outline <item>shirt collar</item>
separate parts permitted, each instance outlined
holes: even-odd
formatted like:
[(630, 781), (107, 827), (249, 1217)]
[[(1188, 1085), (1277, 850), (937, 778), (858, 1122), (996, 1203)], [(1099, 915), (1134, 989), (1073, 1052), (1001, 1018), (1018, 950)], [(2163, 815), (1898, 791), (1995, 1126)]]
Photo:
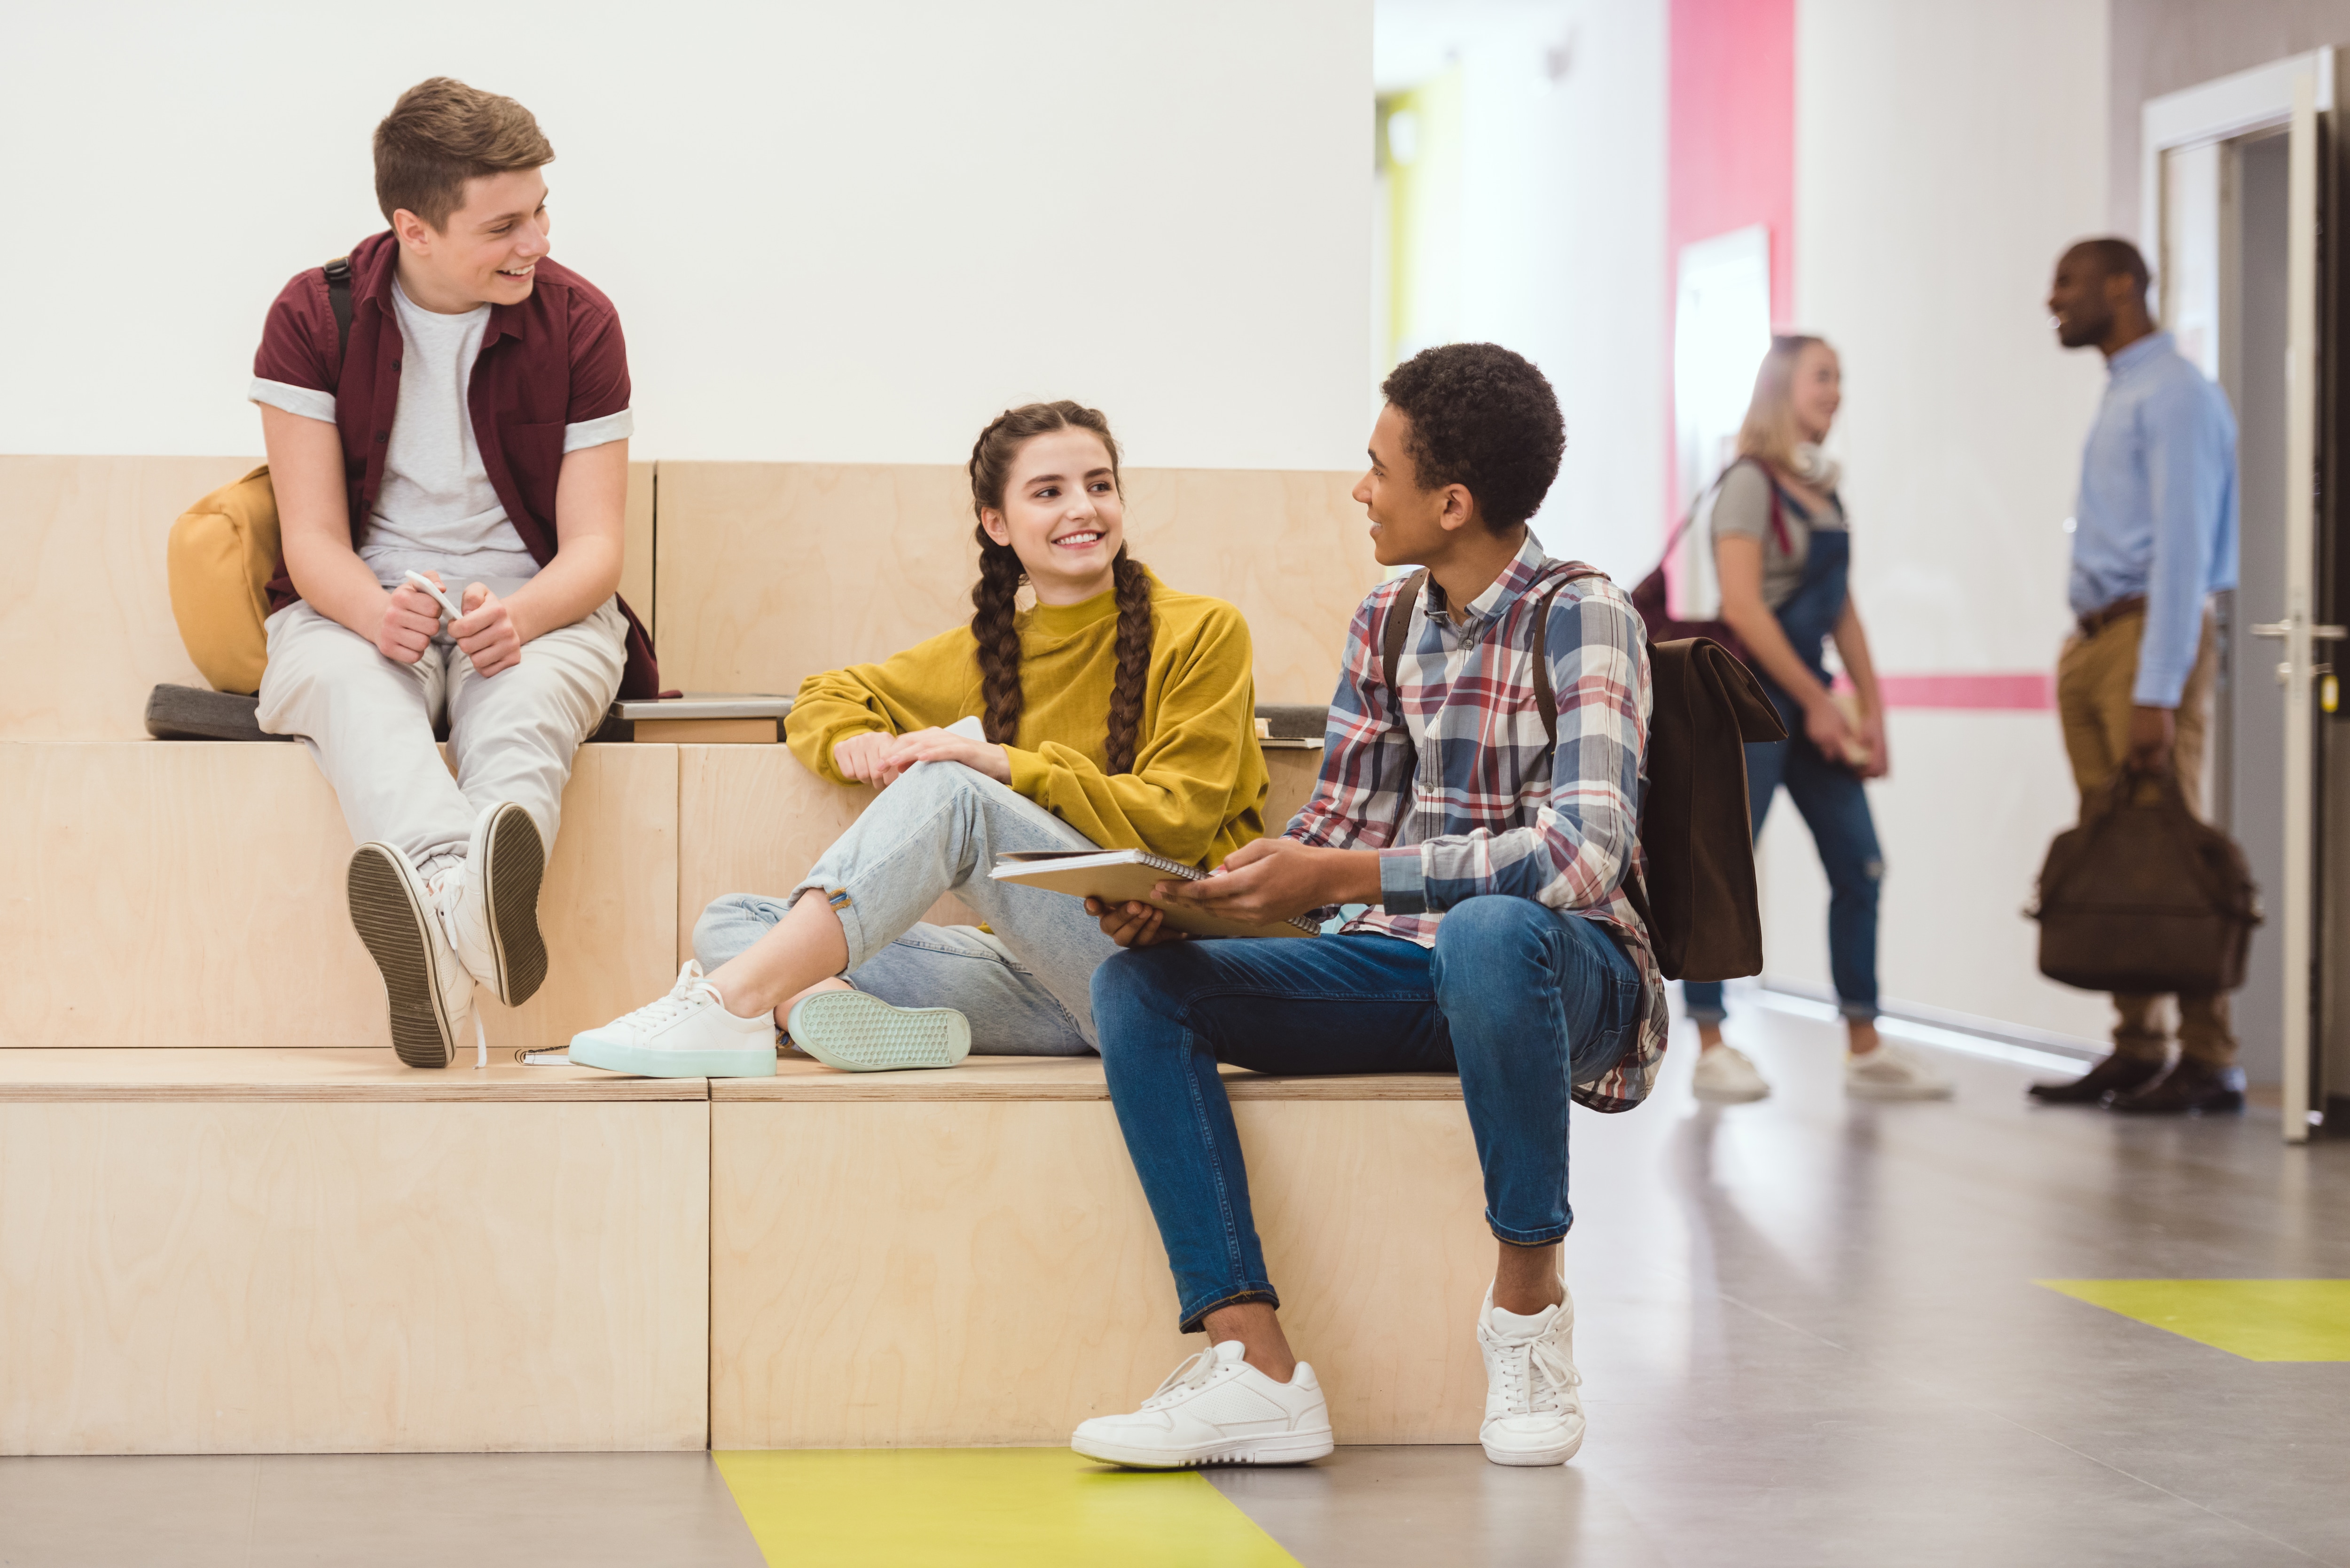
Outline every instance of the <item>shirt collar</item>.
[(2130, 345), (2113, 356), (2108, 362), (2109, 379), (2117, 379), (2154, 359), (2175, 353), (2175, 338), (2168, 331), (2158, 331)]
[[(1529, 527), (1519, 551), (1491, 585), (1463, 608), (1469, 620), (1488, 621), (1503, 614), (1513, 601), (1537, 581), (1548, 558), (1539, 539)], [(1431, 574), (1428, 580), (1428, 605), (1430, 615), (1441, 615), (1451, 608), (1440, 586)]]

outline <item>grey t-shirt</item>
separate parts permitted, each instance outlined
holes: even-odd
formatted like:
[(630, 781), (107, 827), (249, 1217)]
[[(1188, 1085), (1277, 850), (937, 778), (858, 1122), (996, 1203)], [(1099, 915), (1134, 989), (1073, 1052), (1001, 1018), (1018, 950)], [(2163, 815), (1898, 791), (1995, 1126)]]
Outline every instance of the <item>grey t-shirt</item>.
[(1789, 547), (1783, 550), (1770, 525), (1772, 483), (1758, 462), (1748, 461), (1736, 463), (1722, 478), (1710, 517), (1713, 536), (1742, 535), (1760, 539), (1762, 548), (1762, 594), (1767, 606), (1776, 611), (1799, 587), (1807, 561), (1809, 539), (1814, 532), (1845, 531), (1848, 524), (1839, 498), (1832, 494), (1824, 512), (1810, 513), (1793, 496), (1781, 492), (1781, 514)]

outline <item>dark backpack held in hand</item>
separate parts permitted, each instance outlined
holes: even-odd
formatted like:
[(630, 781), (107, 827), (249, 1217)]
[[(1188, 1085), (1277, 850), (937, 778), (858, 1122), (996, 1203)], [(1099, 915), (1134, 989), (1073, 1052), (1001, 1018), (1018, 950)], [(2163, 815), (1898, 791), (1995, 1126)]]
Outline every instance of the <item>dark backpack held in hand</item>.
[(2117, 774), (2103, 805), (2053, 840), (2039, 877), (2037, 898), (2026, 913), (2040, 923), (2039, 969), (2061, 983), (2094, 992), (2198, 996), (2234, 991), (2243, 982), (2251, 931), (2262, 921), (2257, 896), (2242, 851), (2225, 833), (2199, 820), (2186, 805), (2173, 773), (2155, 776), (2156, 798), (2141, 805), (2136, 786), (2148, 778), (2126, 769)]
[[(1627, 872), (1627, 892), (1646, 929), (1660, 971), (1667, 979), (1719, 981), (1757, 974), (1763, 965), (1743, 743), (1785, 739), (1785, 727), (1750, 668), (1704, 637), (1658, 643), (1649, 634), (1652, 711), (1646, 761), (1648, 783), (1637, 831), (1645, 869)], [(1541, 717), (1555, 756), (1559, 710), (1547, 663), (1547, 623), (1552, 599), (1565, 584), (1606, 574), (1585, 568), (1553, 585), (1536, 607), (1533, 642), (1533, 675)], [(1412, 576), (1384, 615), (1380, 671), (1390, 693), (1397, 691), (1409, 618), (1429, 576), (1424, 567)], [(1417, 763), (1408, 727), (1402, 728), (1409, 760), (1400, 793), (1408, 811)]]

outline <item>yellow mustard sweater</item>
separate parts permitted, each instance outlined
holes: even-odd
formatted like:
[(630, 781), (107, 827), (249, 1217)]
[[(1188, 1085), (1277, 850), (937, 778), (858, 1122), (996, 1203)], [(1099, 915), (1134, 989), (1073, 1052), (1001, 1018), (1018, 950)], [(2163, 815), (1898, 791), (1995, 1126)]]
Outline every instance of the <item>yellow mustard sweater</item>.
[[(1214, 866), (1234, 848), (1261, 836), (1269, 778), (1255, 738), (1251, 635), (1238, 609), (1222, 600), (1172, 591), (1153, 578), (1154, 634), (1133, 772), (1111, 777), (1105, 773), (1107, 713), (1115, 680), (1117, 610), (1114, 592), (1067, 607), (1035, 607), (1018, 616), (1024, 708), (1015, 743), (1005, 746), (1014, 787), (1103, 848), (1142, 848), (1185, 864)], [(926, 640), (883, 661), (812, 676), (803, 682), (786, 723), (785, 739), (801, 763), (833, 783), (845, 784), (832, 753), (839, 741), (864, 732), (904, 732), (945, 725), (985, 711), (975, 639), (967, 626)]]

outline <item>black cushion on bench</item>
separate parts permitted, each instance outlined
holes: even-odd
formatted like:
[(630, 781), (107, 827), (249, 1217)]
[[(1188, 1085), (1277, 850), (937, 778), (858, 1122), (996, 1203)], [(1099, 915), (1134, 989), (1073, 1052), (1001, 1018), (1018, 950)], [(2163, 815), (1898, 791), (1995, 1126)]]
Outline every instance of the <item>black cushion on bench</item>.
[(296, 737), (263, 732), (257, 724), (257, 697), (163, 683), (153, 688), (145, 711), (145, 728), (156, 739), (244, 742), (290, 742)]

